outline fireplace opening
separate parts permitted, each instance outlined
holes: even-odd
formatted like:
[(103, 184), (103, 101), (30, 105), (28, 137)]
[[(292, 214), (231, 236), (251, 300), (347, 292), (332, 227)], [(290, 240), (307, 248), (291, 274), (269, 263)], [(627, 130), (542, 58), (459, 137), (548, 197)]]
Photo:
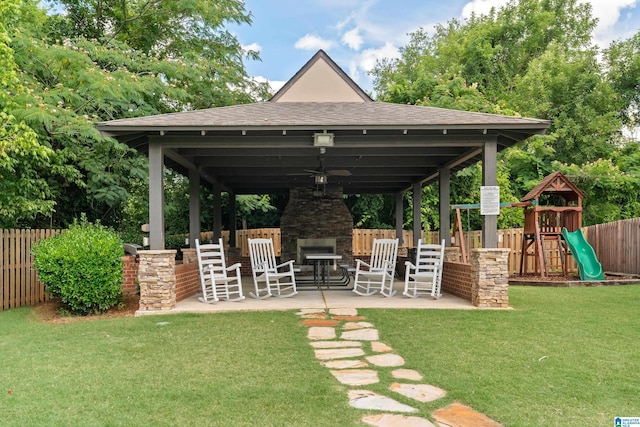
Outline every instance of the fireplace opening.
[(304, 253), (328, 253), (332, 254), (336, 253), (336, 238), (312, 238), (310, 239), (297, 239), (297, 264), (304, 264)]

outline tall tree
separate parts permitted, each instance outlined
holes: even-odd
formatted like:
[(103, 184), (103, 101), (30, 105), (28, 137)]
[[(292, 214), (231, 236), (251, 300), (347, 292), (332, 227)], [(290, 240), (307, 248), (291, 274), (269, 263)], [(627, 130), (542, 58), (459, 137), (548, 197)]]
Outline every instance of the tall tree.
[(14, 97), (24, 94), (26, 89), (20, 82), (18, 69), (11, 46), (11, 39), (8, 32), (20, 19), (19, 1), (0, 0), (0, 227), (14, 227), (21, 219), (32, 220), (38, 214), (48, 214), (55, 206), (48, 183), (39, 176), (41, 171), (51, 168), (51, 159), (54, 154), (50, 148), (39, 143), (36, 133), (26, 123), (15, 116), (14, 111), (18, 106)]
[[(590, 5), (576, 0), (513, 0), (505, 6), (482, 16), (474, 15), (464, 23), (454, 20), (437, 28), (431, 36), (421, 29), (412, 34), (409, 44), (401, 50), (401, 58), (380, 62), (374, 70), (375, 88), (382, 100), (513, 115), (519, 115), (549, 119), (553, 123), (546, 135), (532, 138), (500, 154), (510, 191), (500, 197), (511, 199), (520, 197), (561, 164), (580, 164), (616, 157), (623, 142), (620, 137), (621, 122), (617, 113), (633, 103), (634, 83), (638, 73), (627, 73), (627, 63), (610, 68), (618, 73), (619, 94), (627, 87), (627, 104), (622, 103), (598, 58), (600, 52), (591, 46), (591, 34), (596, 22), (591, 15)], [(463, 171), (452, 178), (453, 202), (474, 202), (465, 193), (466, 186), (457, 184), (460, 179), (468, 180), (470, 171)], [(609, 51), (610, 58), (636, 58), (634, 44), (629, 42)], [(503, 222), (515, 222), (516, 217)]]
[[(146, 166), (143, 159), (123, 144), (102, 136), (94, 129), (94, 122), (98, 121), (249, 102), (268, 95), (267, 85), (256, 83), (247, 77), (242, 61), (244, 54), (236, 39), (223, 30), (226, 22), (246, 22), (248, 15), (237, 14), (244, 7), (240, 1), (215, 2), (168, 2), (146, 3), (146, 8), (154, 6), (154, 18), (142, 12), (142, 2), (70, 2), (68, 11), (63, 3), (56, 3), (58, 14), (47, 14), (36, 0), (24, 0), (21, 18), (13, 23), (9, 34), (19, 74), (25, 90), (14, 98), (16, 105), (12, 110), (15, 116), (33, 129), (40, 145), (51, 148), (55, 156), (54, 167), (40, 171), (37, 177), (47, 183), (56, 203), (56, 212), (49, 218), (41, 217), (42, 223), (66, 226), (81, 212), (86, 212), (90, 220), (100, 219), (106, 224), (117, 226), (121, 219), (121, 207), (129, 195), (130, 188), (146, 177)], [(145, 23), (165, 17), (161, 32), (145, 31)], [(186, 7), (178, 21), (168, 18), (180, 7)], [(199, 35), (208, 39), (197, 42)], [(99, 3), (105, 8), (94, 8)]]
[(640, 31), (627, 40), (614, 42), (605, 52), (605, 57), (608, 69), (608, 76), (616, 91), (623, 101), (620, 112), (620, 116), (624, 123), (633, 128), (640, 126)]

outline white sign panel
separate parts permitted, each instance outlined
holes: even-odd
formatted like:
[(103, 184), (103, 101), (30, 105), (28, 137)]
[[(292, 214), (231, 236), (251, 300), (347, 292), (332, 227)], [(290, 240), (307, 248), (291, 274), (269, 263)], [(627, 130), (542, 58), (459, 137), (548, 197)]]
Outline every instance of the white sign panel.
[(500, 190), (499, 186), (481, 186), (480, 199), (480, 207), (481, 215), (500, 215)]

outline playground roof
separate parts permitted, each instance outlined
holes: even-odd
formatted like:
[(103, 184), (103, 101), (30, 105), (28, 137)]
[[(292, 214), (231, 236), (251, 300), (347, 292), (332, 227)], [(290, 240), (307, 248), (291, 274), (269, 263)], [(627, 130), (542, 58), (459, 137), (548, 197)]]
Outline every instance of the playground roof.
[(558, 194), (568, 201), (581, 200), (585, 198), (584, 193), (569, 180), (565, 175), (558, 171), (547, 176), (521, 199), (522, 202), (533, 200), (537, 200), (543, 194)]

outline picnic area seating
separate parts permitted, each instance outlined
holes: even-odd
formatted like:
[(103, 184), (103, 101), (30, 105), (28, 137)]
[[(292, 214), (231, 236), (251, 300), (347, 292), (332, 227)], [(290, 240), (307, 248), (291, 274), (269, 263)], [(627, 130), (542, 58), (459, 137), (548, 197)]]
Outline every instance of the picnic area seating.
[(356, 260), (356, 267), (353, 291), (358, 294), (364, 296), (369, 296), (378, 292), (387, 297), (391, 297), (396, 293), (393, 289), (393, 282), (395, 271), (399, 239), (374, 239), (370, 264), (359, 259)]
[(405, 279), (403, 295), (408, 297), (415, 298), (421, 295), (429, 295), (434, 298), (440, 298), (441, 294), (442, 266), (443, 266), (445, 242), (443, 238), (441, 244), (425, 244), (421, 238), (417, 247), (415, 264), (410, 261), (405, 261)]
[(226, 268), (223, 241), (221, 237), (216, 244), (200, 244), (198, 239), (195, 240), (199, 269), (199, 273), (202, 289), (202, 296), (199, 300), (205, 303), (212, 303), (217, 302), (221, 299), (229, 301), (239, 301), (244, 299), (241, 280), (240, 268), (241, 264), (237, 263)]
[[(255, 293), (250, 293), (251, 296), (258, 299), (264, 299), (272, 296), (281, 297), (290, 297), (297, 294), (296, 284), (294, 270), (294, 259), (277, 265), (277, 263), (272, 239), (259, 238), (257, 239), (248, 239), (249, 250), (254, 284), (255, 288)], [(260, 286), (264, 281), (264, 286)]]

